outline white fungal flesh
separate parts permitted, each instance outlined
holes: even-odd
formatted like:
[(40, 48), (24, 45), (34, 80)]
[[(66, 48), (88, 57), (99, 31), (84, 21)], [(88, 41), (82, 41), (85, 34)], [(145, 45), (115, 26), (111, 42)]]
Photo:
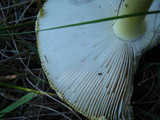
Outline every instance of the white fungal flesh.
[[(140, 57), (148, 48), (156, 45), (160, 40), (158, 37), (160, 34), (160, 14), (146, 15), (147, 29), (144, 35), (133, 41), (124, 41), (119, 39), (115, 34), (113, 28), (114, 21), (109, 21), (72, 27), (42, 31), (37, 32), (37, 39), (38, 48), (42, 65), (52, 86), (61, 98), (75, 109), (89, 118), (105, 118), (110, 120), (133, 119), (130, 103), (133, 88), (132, 84), (132, 80)], [(41, 30), (65, 25), (83, 22), (93, 20), (115, 16), (117, 15), (118, 10), (121, 0), (48, 0), (44, 5), (43, 12), (39, 13), (36, 29)], [(155, 0), (150, 10), (157, 10), (159, 6), (159, 0)]]

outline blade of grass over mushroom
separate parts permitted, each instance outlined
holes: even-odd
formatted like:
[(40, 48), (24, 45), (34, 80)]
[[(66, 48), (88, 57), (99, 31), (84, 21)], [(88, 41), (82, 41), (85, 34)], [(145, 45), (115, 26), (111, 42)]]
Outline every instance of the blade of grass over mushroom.
[(18, 33), (3, 34), (0, 35), (1, 36), (18, 35), (27, 34), (38, 32), (41, 31), (51, 30), (55, 29), (59, 29), (64, 28), (77, 26), (89, 24), (97, 23), (107, 21), (120, 19), (130, 17), (140, 16), (144, 15), (148, 14), (146, 15), (152, 14), (156, 14), (160, 13), (160, 10), (156, 10), (158, 11), (152, 11), (140, 13), (129, 14), (125, 15), (116, 16), (105, 18), (94, 20), (84, 22), (72, 24), (60, 26), (52, 28), (44, 29), (35, 31), (31, 31)]
[[(28, 92), (32, 92), (38, 94), (45, 95), (43, 93), (37, 90), (35, 90), (23, 87), (9, 84), (2, 82), (0, 82), (0, 86), (7, 88), (19, 90)], [(51, 96), (57, 96), (57, 95), (53, 93), (45, 92), (47, 94)]]
[(35, 93), (29, 93), (27, 94), (22, 97), (17, 101), (11, 104), (2, 110), (0, 112), (0, 118), (1, 118), (5, 115), (11, 112), (17, 108), (31, 100), (38, 95)]

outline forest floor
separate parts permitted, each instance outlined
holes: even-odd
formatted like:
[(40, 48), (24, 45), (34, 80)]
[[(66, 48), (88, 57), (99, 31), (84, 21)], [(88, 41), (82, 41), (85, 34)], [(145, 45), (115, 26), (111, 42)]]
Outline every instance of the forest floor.
[[(81, 120), (79, 119), (85, 120), (86, 118), (75, 111), (60, 100), (56, 94), (55, 91), (50, 88), (49, 84), (41, 66), (37, 50), (36, 41), (36, 36), (34, 32), (27, 34), (21, 34), (21, 33), (35, 30), (35, 23), (37, 16), (38, 12), (43, 4), (43, 0), (1, 0), (0, 3), (0, 68), (0, 119), (9, 120)], [(151, 50), (146, 53), (142, 58), (134, 78), (134, 88), (131, 103), (132, 104), (135, 116), (135, 120), (160, 120), (160, 45)]]

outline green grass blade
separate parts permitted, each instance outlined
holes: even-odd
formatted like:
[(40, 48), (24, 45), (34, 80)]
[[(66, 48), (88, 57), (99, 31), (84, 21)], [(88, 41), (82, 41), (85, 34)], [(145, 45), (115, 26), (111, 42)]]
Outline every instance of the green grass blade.
[(156, 11), (154, 11), (139, 13), (129, 14), (125, 15), (115, 16), (112, 17), (99, 19), (95, 20), (89, 21), (78, 23), (72, 24), (61, 26), (56, 27), (52, 28), (45, 29), (36, 31), (31, 31), (18, 33), (6, 34), (1, 34), (0, 36), (3, 36), (16, 35), (28, 34), (37, 32), (42, 31), (50, 30), (64, 28), (77, 26), (89, 24), (97, 23), (107, 21), (119, 19), (130, 17), (140, 16), (144, 15), (148, 14), (146, 15), (152, 14), (156, 14), (160, 13), (160, 10)]
[(21, 23), (9, 26), (6, 27), (2, 26), (4, 27), (0, 27), (0, 31), (5, 30), (11, 29), (24, 26), (28, 25), (33, 24), (36, 22), (34, 21), (28, 21), (30, 22)]
[[(38, 94), (44, 95), (45, 94), (37, 90), (27, 88), (14, 85), (5, 83), (4, 82), (0, 82), (0, 86), (7, 88), (9, 88), (19, 90), (28, 92), (32, 92)], [(45, 92), (47, 94), (51, 96), (52, 96), (56, 97), (57, 95), (53, 93)]]
[(5, 115), (11, 112), (17, 108), (31, 100), (38, 95), (34, 93), (29, 93), (27, 94), (22, 97), (17, 101), (11, 104), (2, 110), (0, 112), (0, 118), (1, 118)]

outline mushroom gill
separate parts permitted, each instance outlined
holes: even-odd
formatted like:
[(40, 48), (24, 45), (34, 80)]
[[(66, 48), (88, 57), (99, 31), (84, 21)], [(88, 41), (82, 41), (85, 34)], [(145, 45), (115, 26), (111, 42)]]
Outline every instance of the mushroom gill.
[[(158, 14), (147, 15), (145, 18), (146, 24), (145, 32), (141, 35), (131, 40), (126, 40), (117, 36), (113, 28), (116, 21), (108, 21), (91, 24), (88, 24), (58, 29), (54, 29), (43, 31), (39, 31), (46, 29), (66, 25), (94, 20), (104, 18), (115, 16), (118, 14), (121, 7), (126, 6), (125, 1), (119, 0), (47, 0), (39, 13), (36, 24), (36, 30), (38, 30), (37, 37), (37, 44), (42, 66), (46, 74), (52, 88), (56, 91), (60, 98), (76, 110), (85, 116), (91, 119), (96, 119), (123, 120), (133, 120), (133, 113), (130, 101), (133, 89), (133, 76), (135, 73), (140, 58), (145, 51), (160, 43), (160, 39), (158, 39), (160, 35), (160, 15)], [(149, 10), (155, 10), (159, 9), (160, 1), (158, 0), (154, 0)]]

